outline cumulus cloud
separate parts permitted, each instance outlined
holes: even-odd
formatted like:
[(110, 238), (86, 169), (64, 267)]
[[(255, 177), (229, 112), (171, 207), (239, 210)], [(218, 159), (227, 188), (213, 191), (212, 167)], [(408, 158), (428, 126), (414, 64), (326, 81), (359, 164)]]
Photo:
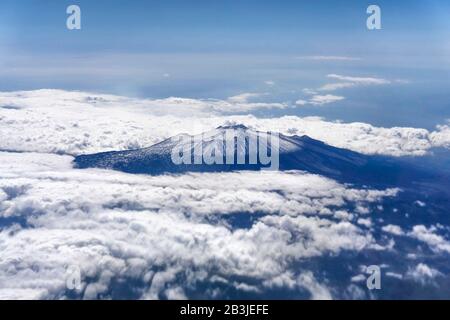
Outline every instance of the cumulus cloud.
[[(133, 283), (132, 297), (153, 299), (190, 297), (189, 288), (205, 286), (205, 297), (221, 297), (221, 288), (257, 292), (262, 292), (276, 288), (304, 292), (306, 297), (321, 299), (333, 298), (332, 291), (310, 270), (296, 268), (295, 263), (303, 259), (318, 257), (328, 253), (337, 254), (344, 250), (354, 251), (379, 247), (372, 235), (363, 231), (355, 222), (359, 214), (350, 212), (353, 217), (335, 214), (349, 209), (356, 203), (369, 205), (397, 195), (397, 190), (377, 190), (355, 189), (325, 178), (300, 172), (252, 172), (209, 174), (188, 174), (180, 176), (139, 176), (104, 170), (76, 170), (71, 167), (72, 157), (31, 153), (1, 153), (0, 158), (0, 209), (2, 222), (0, 230), (0, 298), (24, 297), (29, 298), (65, 298), (70, 292), (66, 289), (67, 267), (76, 266), (80, 269), (82, 278), (80, 295), (85, 298), (114, 297), (118, 283)], [(235, 222), (242, 218), (250, 222)]]
[(404, 233), (400, 226), (394, 225), (387, 225), (381, 228), (385, 232), (398, 236), (404, 235)]
[[(292, 116), (273, 118), (259, 118), (249, 115), (223, 115), (213, 112), (206, 115), (202, 113), (198, 114), (196, 105), (205, 106), (204, 101), (178, 99), (153, 100), (128, 98), (108, 95), (52, 90), (7, 93), (0, 93), (0, 105), (14, 105), (16, 108), (0, 109), (0, 150), (6, 150), (78, 154), (114, 150), (133, 149), (150, 146), (172, 136), (183, 133), (196, 134), (210, 130), (224, 124), (241, 123), (258, 130), (265, 131), (270, 130), (289, 135), (307, 135), (331, 145), (348, 149), (367, 154), (378, 154), (398, 156), (405, 155), (423, 155), (432, 147), (450, 147), (450, 131), (447, 125), (439, 126), (435, 132), (417, 128), (382, 128), (363, 123), (347, 123), (329, 122), (313, 117), (303, 118)], [(177, 106), (186, 110), (179, 114), (173, 111)]]
[[(450, 126), (448, 125), (441, 125), (437, 126), (437, 130), (430, 134), (430, 139), (434, 145), (443, 147), (450, 148)], [(447, 120), (448, 123), (450, 123), (450, 120)]]
[(85, 92), (54, 90), (38, 90), (34, 91), (10, 92), (0, 93), (0, 105), (14, 105), (20, 101), (20, 106), (15, 108), (37, 107), (35, 106), (61, 108), (72, 106), (74, 108), (85, 108), (94, 106), (116, 110), (125, 107), (137, 110), (151, 111), (151, 113), (156, 115), (167, 114), (176, 114), (180, 116), (187, 115), (201, 115), (243, 113), (259, 109), (285, 108), (289, 106), (283, 103), (249, 103), (248, 98), (259, 96), (262, 94), (249, 93), (245, 93), (227, 100), (207, 99), (194, 99), (175, 97), (171, 97), (163, 99), (141, 99), (119, 96), (102, 94), (98, 95)]
[[(344, 185), (326, 178), (301, 172), (256, 172), (189, 174), (178, 176), (141, 176), (101, 170), (76, 170), (72, 168), (73, 156), (65, 155), (145, 147), (180, 133), (196, 134), (222, 125), (243, 124), (260, 131), (273, 130), (289, 135), (307, 135), (330, 144), (368, 154), (421, 155), (434, 146), (448, 146), (450, 131), (445, 124), (434, 132), (415, 128), (378, 128), (368, 124), (328, 122), (318, 118), (283, 117), (263, 119), (248, 115), (229, 115), (234, 109), (257, 106), (247, 101), (257, 96), (245, 96), (233, 101), (182, 99), (134, 99), (109, 95), (51, 90), (0, 93), (0, 149), (20, 152), (0, 152), (0, 298), (64, 298), (76, 294), (83, 298), (114, 297), (117, 292), (128, 292), (130, 297), (151, 299), (164, 298), (180, 299), (193, 297), (192, 288), (201, 288), (205, 298), (221, 298), (230, 290), (258, 295), (271, 290), (289, 290), (297, 296), (319, 299), (334, 298), (337, 293), (328, 279), (312, 267), (298, 265), (321, 257), (336, 256), (343, 252), (380, 251), (392, 249), (391, 235), (404, 235), (427, 244), (437, 253), (450, 253), (449, 244), (439, 227), (415, 226), (411, 231), (387, 223), (382, 229), (386, 234), (380, 239), (372, 233), (378, 223), (373, 214), (386, 198), (398, 197), (399, 189), (374, 190)], [(72, 265), (81, 268), (81, 291), (74, 293), (66, 289), (67, 271)], [(414, 271), (431, 274), (422, 268), (411, 268), (410, 279)], [(353, 296), (361, 296), (359, 288), (352, 287)]]
[(409, 236), (425, 243), (434, 251), (439, 252), (445, 252), (450, 253), (450, 242), (443, 237), (437, 233), (437, 227), (433, 226), (429, 228), (423, 225), (418, 225), (413, 227), (412, 231), (408, 233), (408, 237)]
[(435, 269), (430, 267), (427, 265), (423, 263), (419, 263), (415, 268), (409, 270), (407, 274), (407, 276), (422, 284), (433, 283), (436, 277), (442, 276), (442, 273)]

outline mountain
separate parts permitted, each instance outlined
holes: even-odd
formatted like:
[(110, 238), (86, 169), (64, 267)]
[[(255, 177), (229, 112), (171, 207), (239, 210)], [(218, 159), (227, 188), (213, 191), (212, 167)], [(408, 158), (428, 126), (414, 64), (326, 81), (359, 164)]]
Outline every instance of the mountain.
[[(169, 138), (150, 147), (136, 150), (106, 152), (97, 154), (77, 156), (75, 160), (76, 168), (87, 168), (92, 167), (117, 170), (132, 173), (155, 174), (184, 172), (189, 171), (200, 172), (246, 170), (258, 170), (269, 165), (259, 163), (249, 164), (250, 150), (250, 141), (259, 141), (258, 151), (263, 152), (267, 150), (268, 155), (272, 154), (272, 149), (270, 134), (252, 130), (242, 125), (222, 126), (209, 132), (194, 136), (183, 134)], [(279, 134), (280, 170), (290, 170), (295, 169), (318, 173), (325, 173), (338, 175), (345, 168), (349, 169), (362, 165), (367, 161), (366, 157), (354, 152), (329, 146), (319, 141), (312, 139), (307, 136), (287, 136)], [(173, 164), (172, 155), (174, 149), (187, 150), (192, 154), (191, 160), (192, 164)], [(223, 164), (206, 164), (204, 160), (199, 164), (194, 164), (194, 158), (206, 154), (222, 158)], [(233, 145), (234, 160), (232, 164), (226, 164), (226, 146)], [(237, 153), (245, 154), (245, 163), (237, 164)], [(231, 132), (232, 140), (226, 135)]]
[[(253, 130), (241, 125), (221, 126), (209, 132), (194, 136), (183, 134), (167, 139), (150, 147), (136, 150), (106, 152), (95, 154), (77, 156), (74, 161), (76, 167), (81, 169), (88, 168), (97, 168), (117, 170), (129, 173), (157, 175), (166, 173), (203, 172), (222, 172), (244, 170), (260, 170), (271, 165), (262, 162), (250, 163), (251, 153), (256, 150), (250, 146), (254, 141), (258, 141), (257, 150), (258, 154), (266, 152), (275, 159), (276, 145), (269, 134)], [(344, 182), (372, 185), (394, 185), (399, 186), (410, 185), (414, 181), (419, 182), (424, 180), (431, 181), (436, 178), (432, 173), (426, 170), (420, 170), (408, 163), (394, 158), (367, 156), (348, 150), (334, 147), (306, 136), (288, 136), (278, 133), (279, 149), (279, 170), (301, 170), (309, 173), (318, 174)], [(180, 157), (186, 154), (191, 163), (175, 164), (172, 158), (174, 150), (181, 150)], [(198, 164), (194, 164), (194, 158), (202, 160), (201, 156), (207, 154), (225, 164), (208, 164), (203, 161)], [(233, 164), (226, 164), (226, 150), (234, 152)], [(238, 164), (238, 154), (245, 155), (244, 163)]]

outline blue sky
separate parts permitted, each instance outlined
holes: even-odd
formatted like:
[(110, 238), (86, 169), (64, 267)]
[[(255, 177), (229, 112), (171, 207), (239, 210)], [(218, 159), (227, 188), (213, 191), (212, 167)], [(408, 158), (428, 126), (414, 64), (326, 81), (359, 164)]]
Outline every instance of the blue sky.
[[(333, 74), (355, 77), (369, 77), (389, 80), (389, 85), (371, 86), (360, 86), (329, 92), (346, 99), (319, 107), (308, 105), (277, 112), (267, 111), (260, 116), (285, 114), (314, 115), (347, 121), (361, 121), (384, 126), (418, 126), (431, 128), (450, 117), (450, 78), (450, 2), (441, 0), (383, 1), (289, 1), (219, 0), (97, 1), (27, 0), (17, 1), (3, 0), (0, 5), (0, 90), (52, 88), (87, 90), (148, 97), (179, 96), (197, 98), (216, 98), (220, 99), (246, 92), (263, 93), (262, 100), (294, 102), (305, 97), (303, 88), (317, 89), (330, 82), (326, 75)], [(370, 31), (366, 29), (366, 9), (369, 4), (378, 4), (382, 10), (382, 31)], [(82, 13), (82, 30), (70, 31), (66, 29), (66, 7), (71, 4), (80, 5)], [(351, 59), (333, 59), (329, 57), (346, 57)], [(311, 59), (320, 56), (329, 59)]]

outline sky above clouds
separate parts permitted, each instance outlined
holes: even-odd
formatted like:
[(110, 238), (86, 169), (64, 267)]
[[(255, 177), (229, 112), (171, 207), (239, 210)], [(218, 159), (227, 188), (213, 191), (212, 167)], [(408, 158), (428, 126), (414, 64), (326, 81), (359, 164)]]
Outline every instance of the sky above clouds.
[[(382, 10), (382, 31), (368, 31), (366, 27), (366, 8), (370, 3), (366, 1), (285, 1), (281, 4), (277, 1), (158, 1), (75, 1), (82, 9), (82, 31), (67, 31), (65, 8), (74, 1), (6, 1), (0, 5), (0, 91), (49, 88), (92, 91), (151, 98), (165, 98), (169, 97), (225, 99), (247, 93), (260, 95), (255, 101), (283, 103), (295, 105), (297, 101), (307, 101), (301, 108), (258, 111), (257, 116), (299, 115), (304, 116), (321, 116), (331, 120), (360, 121), (379, 126), (410, 126), (431, 129), (450, 116), (449, 107), (450, 28), (449, 5), (447, 1), (377, 1)], [(309, 96), (304, 89), (318, 90), (320, 94)], [(369, 79), (384, 79), (375, 83)]]

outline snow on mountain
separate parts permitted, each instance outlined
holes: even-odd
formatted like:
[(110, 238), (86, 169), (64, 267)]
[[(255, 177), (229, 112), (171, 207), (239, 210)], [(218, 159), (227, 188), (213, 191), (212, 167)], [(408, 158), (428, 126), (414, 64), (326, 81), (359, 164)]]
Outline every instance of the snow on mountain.
[[(111, 169), (128, 173), (157, 175), (168, 173), (205, 172), (227, 172), (234, 171), (272, 169), (284, 171), (299, 170), (323, 176), (347, 183), (356, 183), (360, 185), (370, 185), (378, 187), (399, 186), (418, 190), (418, 183), (426, 185), (427, 192), (447, 192), (449, 174), (432, 168), (420, 168), (410, 161), (403, 161), (396, 158), (364, 155), (348, 150), (334, 147), (306, 136), (292, 136), (256, 131), (243, 125), (228, 125), (197, 135), (182, 134), (165, 140), (147, 148), (123, 151), (116, 151), (76, 156), (74, 162), (75, 167), (80, 169), (91, 168)], [(261, 156), (265, 157), (266, 162), (261, 162)], [(273, 142), (277, 142), (274, 149)]]
[[(222, 126), (199, 135), (192, 136), (185, 134), (170, 138), (147, 148), (124, 151), (110, 152), (88, 155), (82, 155), (75, 158), (75, 163), (78, 168), (84, 168), (93, 167), (118, 170), (131, 173), (140, 173), (155, 174), (194, 171), (199, 172), (246, 170), (259, 170), (269, 166), (268, 162), (264, 163), (260, 160), (265, 156), (269, 160), (277, 161), (277, 169), (288, 170), (303, 170), (313, 173), (318, 173), (337, 176), (353, 167), (363, 166), (367, 161), (366, 157), (351, 151), (335, 148), (305, 136), (286, 136), (282, 134), (261, 132), (250, 129), (243, 125), (233, 125), (231, 126)], [(180, 153), (184, 161), (179, 163), (174, 161), (174, 153)], [(212, 155), (214, 162), (207, 162), (206, 157)]]

